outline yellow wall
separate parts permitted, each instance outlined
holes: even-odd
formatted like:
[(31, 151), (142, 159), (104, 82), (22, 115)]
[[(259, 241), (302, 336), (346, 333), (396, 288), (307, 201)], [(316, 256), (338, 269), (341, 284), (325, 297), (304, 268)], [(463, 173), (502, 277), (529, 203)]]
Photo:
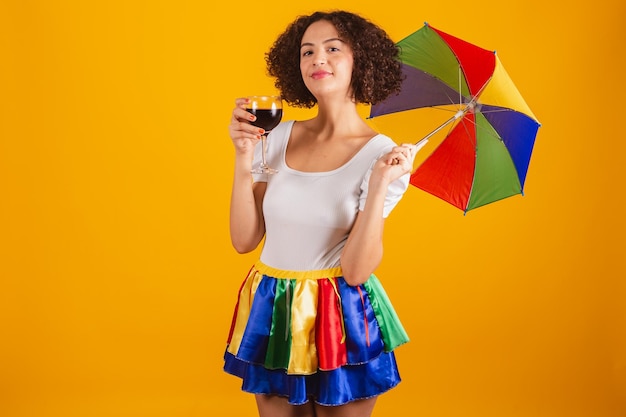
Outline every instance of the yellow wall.
[[(0, 2), (0, 417), (177, 417), (254, 415), (253, 398), (239, 392), (239, 381), (221, 372), (221, 357), (237, 288), (255, 254), (237, 256), (229, 245), (227, 217), (233, 153), (226, 130), (234, 97), (273, 90), (272, 80), (265, 77), (263, 55), (272, 40), (296, 14), (314, 11), (306, 2), (283, 0), (264, 2), (154, 1), (5, 1)], [(525, 194), (464, 214), (413, 187), (388, 221), (385, 261), (378, 271), (413, 341), (397, 350), (404, 383), (380, 399), (375, 415), (510, 417), (614, 417), (626, 415), (626, 358), (624, 173), (623, 82), (626, 5), (621, 1), (569, 2), (566, 9), (548, 1), (419, 2), (319, 0), (314, 8), (340, 7), (356, 11), (382, 25), (396, 41), (420, 27), (424, 22), (495, 51), (542, 124), (527, 179)], [(286, 109), (285, 119), (308, 116), (307, 111)]]

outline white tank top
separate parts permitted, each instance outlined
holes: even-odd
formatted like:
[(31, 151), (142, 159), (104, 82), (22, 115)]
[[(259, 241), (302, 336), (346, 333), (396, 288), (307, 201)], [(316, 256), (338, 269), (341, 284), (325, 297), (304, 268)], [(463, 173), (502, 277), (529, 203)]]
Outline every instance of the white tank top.
[[(263, 204), (266, 232), (265, 240), (260, 259), (266, 265), (283, 270), (315, 270), (332, 268), (340, 266), (340, 255), (356, 218), (359, 209), (363, 209), (367, 192), (369, 175), (376, 159), (389, 151), (395, 144), (389, 137), (379, 134), (371, 139), (346, 163), (335, 170), (323, 172), (302, 172), (289, 168), (285, 162), (285, 153), (294, 121), (282, 123), (271, 132), (267, 140), (267, 163), (279, 172), (274, 174), (254, 174), (254, 181), (268, 182)], [(409, 181), (409, 173), (389, 185), (382, 216), (387, 217), (406, 191)], [(260, 164), (261, 142), (255, 149), (253, 168)]]

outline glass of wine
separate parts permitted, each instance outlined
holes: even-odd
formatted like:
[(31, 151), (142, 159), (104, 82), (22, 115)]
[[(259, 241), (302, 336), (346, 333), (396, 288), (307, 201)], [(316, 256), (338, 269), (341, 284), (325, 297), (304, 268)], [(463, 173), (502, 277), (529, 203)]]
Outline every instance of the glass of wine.
[(252, 124), (265, 130), (261, 138), (262, 144), (262, 161), (259, 167), (252, 170), (252, 173), (263, 173), (272, 174), (277, 172), (277, 170), (268, 166), (266, 162), (266, 152), (267, 146), (266, 139), (271, 130), (277, 126), (280, 122), (282, 117), (282, 100), (280, 96), (264, 95), (259, 96), (248, 96), (248, 102), (246, 105), (246, 110), (258, 118)]

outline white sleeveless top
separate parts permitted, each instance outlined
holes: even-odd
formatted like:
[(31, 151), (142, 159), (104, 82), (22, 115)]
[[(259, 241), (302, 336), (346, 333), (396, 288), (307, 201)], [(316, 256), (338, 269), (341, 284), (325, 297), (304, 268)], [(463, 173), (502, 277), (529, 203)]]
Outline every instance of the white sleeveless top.
[[(324, 172), (302, 172), (288, 167), (285, 161), (285, 154), (294, 121), (283, 122), (270, 133), (267, 140), (267, 164), (279, 171), (274, 174), (253, 174), (254, 181), (268, 182), (263, 204), (266, 232), (265, 240), (260, 259), (265, 265), (284, 270), (315, 270), (332, 268), (340, 266), (340, 255), (356, 218), (359, 209), (363, 209), (367, 192), (369, 175), (375, 160), (392, 149), (395, 144), (389, 137), (379, 134), (368, 141), (347, 163), (336, 169)], [(408, 187), (410, 174), (406, 174), (389, 185), (382, 216), (386, 218), (399, 201)], [(258, 167), (261, 159), (261, 141), (255, 149), (253, 167)]]

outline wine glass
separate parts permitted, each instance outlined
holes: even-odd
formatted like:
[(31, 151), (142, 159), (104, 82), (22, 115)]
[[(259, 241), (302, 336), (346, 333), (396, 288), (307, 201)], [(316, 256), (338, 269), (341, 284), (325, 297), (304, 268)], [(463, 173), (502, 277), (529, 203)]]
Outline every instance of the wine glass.
[(270, 131), (280, 123), (282, 116), (282, 100), (280, 96), (264, 95), (258, 96), (248, 96), (248, 102), (246, 105), (246, 110), (258, 118), (252, 124), (265, 130), (261, 138), (262, 144), (262, 161), (259, 168), (253, 169), (251, 173), (263, 173), (272, 174), (277, 172), (277, 170), (268, 166), (266, 162), (266, 148), (267, 150), (266, 138)]

